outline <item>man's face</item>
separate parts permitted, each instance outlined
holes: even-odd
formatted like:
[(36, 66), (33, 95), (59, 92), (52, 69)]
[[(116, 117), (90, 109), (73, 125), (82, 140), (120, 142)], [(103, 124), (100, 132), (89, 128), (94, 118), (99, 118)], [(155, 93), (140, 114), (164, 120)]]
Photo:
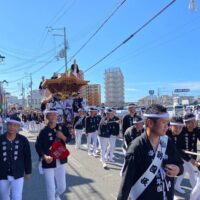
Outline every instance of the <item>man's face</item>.
[(156, 134), (156, 135), (161, 136), (165, 135), (167, 131), (169, 126), (168, 127), (169, 122), (169, 118), (160, 118), (156, 120), (155, 121), (150, 119), (149, 118), (149, 123), (148, 127), (152, 130), (150, 131)]
[(131, 114), (135, 114), (136, 110), (135, 106), (132, 106), (128, 108), (129, 113)]
[(144, 128), (143, 127), (144, 123), (142, 122), (135, 124), (136, 129), (140, 131)]
[(172, 129), (173, 134), (178, 135), (180, 134), (183, 128), (183, 126), (172, 125), (171, 127), (170, 125), (171, 131)]
[(101, 113), (105, 113), (105, 109), (101, 109)]
[(192, 131), (195, 127), (196, 129), (197, 123), (195, 119), (194, 119), (192, 120), (191, 120), (187, 122), (185, 122), (187, 129), (191, 130)]
[(57, 113), (49, 113), (47, 114), (47, 118), (49, 122), (50, 123), (57, 123), (58, 115)]
[(85, 113), (82, 111), (80, 111), (78, 112), (79, 116), (81, 116)]
[(20, 125), (16, 123), (9, 123), (7, 124), (8, 132), (14, 134), (15, 134), (19, 131)]
[(106, 114), (106, 118), (111, 119), (112, 117), (112, 113), (111, 112), (107, 112)]
[(90, 114), (92, 117), (96, 115), (95, 114), (96, 112), (92, 110), (91, 112), (90, 110)]

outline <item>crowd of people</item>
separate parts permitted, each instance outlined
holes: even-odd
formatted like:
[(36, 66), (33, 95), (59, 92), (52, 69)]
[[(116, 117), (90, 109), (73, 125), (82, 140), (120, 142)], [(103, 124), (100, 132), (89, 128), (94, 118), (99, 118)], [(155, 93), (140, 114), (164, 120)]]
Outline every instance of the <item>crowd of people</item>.
[(124, 166), (122, 170), (122, 180), (118, 196), (118, 200), (125, 200), (129, 197), (132, 199), (144, 200), (149, 199), (150, 195), (152, 199), (172, 200), (177, 198), (174, 195), (174, 190), (184, 195), (185, 191), (181, 186), (182, 181), (185, 173), (189, 173), (189, 180), (192, 190), (189, 200), (197, 200), (200, 198), (199, 187), (199, 175), (194, 172), (199, 170), (199, 162), (197, 159), (197, 143), (200, 138), (200, 130), (197, 125), (197, 121), (199, 113), (197, 112), (185, 112), (183, 116), (174, 116), (170, 119), (168, 114), (166, 108), (160, 105), (150, 105), (142, 117), (136, 115), (133, 119), (133, 125), (129, 128), (126, 129), (124, 136), (124, 148), (126, 152)]
[[(7, 131), (0, 136), (0, 165), (2, 166), (0, 172), (0, 195), (2, 199), (10, 199), (9, 195), (11, 190), (13, 199), (18, 200), (22, 199), (22, 192), (24, 180), (30, 179), (31, 169), (31, 155), (29, 143), (25, 136), (18, 134), (21, 126), (31, 132), (35, 132), (39, 133), (36, 141), (35, 148), (40, 160), (40, 173), (44, 173), (48, 200), (59, 200), (61, 194), (66, 190), (66, 185), (64, 165), (67, 161), (69, 153), (65, 145), (74, 135), (75, 143), (75, 149), (78, 151), (83, 148), (82, 140), (83, 134), (86, 139), (88, 156), (100, 157), (100, 161), (104, 169), (108, 169), (108, 163), (116, 162), (114, 153), (116, 140), (119, 136), (123, 138), (123, 144), (122, 149), (125, 157), (123, 166), (121, 172), (122, 179), (117, 199), (122, 200), (132, 199), (145, 200), (151, 195), (153, 199), (164, 200), (174, 200), (174, 190), (180, 193), (185, 193), (181, 185), (185, 173), (189, 173), (189, 179), (192, 189), (190, 200), (197, 200), (200, 196), (198, 188), (199, 184), (195, 171), (199, 168), (199, 162), (197, 159), (197, 143), (200, 138), (200, 130), (197, 125), (198, 112), (185, 112), (184, 116), (174, 116), (170, 119), (165, 107), (158, 104), (154, 104), (148, 107), (142, 115), (137, 113), (135, 104), (128, 104), (128, 113), (121, 119), (117, 116), (114, 108), (109, 108), (101, 107), (99, 111), (96, 107), (90, 107), (89, 110), (85, 110), (81, 103), (76, 104), (75, 111), (73, 108), (73, 100), (71, 106), (73, 119), (70, 127), (67, 122), (63, 120), (63, 114), (60, 113), (57, 102), (55, 102), (60, 100), (54, 97), (53, 101), (48, 102), (44, 111), (17, 111), (14, 106), (7, 114)], [(75, 101), (80, 98), (75, 97)]]

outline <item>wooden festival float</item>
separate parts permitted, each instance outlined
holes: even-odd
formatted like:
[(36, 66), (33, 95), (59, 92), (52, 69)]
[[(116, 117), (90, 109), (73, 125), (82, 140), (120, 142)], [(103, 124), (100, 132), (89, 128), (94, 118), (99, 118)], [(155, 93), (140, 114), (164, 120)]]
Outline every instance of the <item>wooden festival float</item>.
[(42, 85), (43, 88), (47, 90), (46, 95), (47, 100), (48, 98), (48, 96), (51, 95), (61, 97), (59, 98), (63, 100), (73, 95), (78, 93), (80, 91), (81, 87), (87, 85), (89, 81), (84, 80), (77, 77), (72, 74), (74, 73), (68, 73), (70, 74), (68, 74), (66, 73), (62, 74), (60, 78), (52, 79), (46, 79)]
[[(46, 90), (44, 99), (41, 101), (45, 104), (49, 102), (53, 97), (57, 97), (57, 99), (62, 100), (66, 100), (71, 97), (77, 96), (77, 95), (81, 88), (82, 87), (88, 84), (89, 81), (84, 80), (81, 75), (82, 74), (80, 70), (79, 72), (78, 66), (76, 63), (76, 61), (75, 60), (73, 65), (72, 63), (71, 70), (65, 73), (61, 74), (62, 75), (58, 78), (52, 79), (48, 79), (43, 82), (42, 87), (42, 88)], [(67, 123), (66, 117), (64, 113), (63, 117), (64, 123)], [(71, 120), (73, 123), (73, 116)]]

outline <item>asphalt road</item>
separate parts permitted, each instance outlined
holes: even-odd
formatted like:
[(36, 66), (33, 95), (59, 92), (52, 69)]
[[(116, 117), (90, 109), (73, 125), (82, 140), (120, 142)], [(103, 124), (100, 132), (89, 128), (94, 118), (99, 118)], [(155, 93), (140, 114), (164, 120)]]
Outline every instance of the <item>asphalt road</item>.
[[(65, 167), (66, 171), (67, 189), (60, 199), (65, 200), (115, 200), (116, 198), (120, 182), (120, 171), (123, 161), (123, 155), (120, 147), (121, 145), (120, 139), (117, 143), (117, 147), (115, 151), (116, 163), (109, 163), (108, 165), (109, 169), (107, 170), (103, 169), (102, 165), (99, 159), (92, 156), (88, 156), (85, 144), (80, 150), (75, 150), (73, 142), (67, 146), (69, 147), (71, 153), (68, 162)], [(25, 182), (23, 200), (46, 200), (46, 191), (45, 186), (44, 179), (43, 175), (40, 175), (38, 169), (38, 157), (35, 151), (34, 145), (37, 133), (22, 132), (23, 135), (27, 136), (30, 142), (32, 154), (33, 172), (30, 180)], [(189, 182), (186, 176), (182, 184), (184, 188), (187, 192), (183, 197), (176, 193), (177, 199), (189, 199), (190, 190), (191, 190)]]

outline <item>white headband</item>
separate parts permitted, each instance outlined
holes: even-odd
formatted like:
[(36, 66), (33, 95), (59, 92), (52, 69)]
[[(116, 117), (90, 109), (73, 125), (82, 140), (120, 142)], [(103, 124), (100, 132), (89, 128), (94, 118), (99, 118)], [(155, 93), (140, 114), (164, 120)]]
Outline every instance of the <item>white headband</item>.
[(104, 113), (113, 113), (113, 109), (112, 111), (107, 111)]
[(163, 113), (161, 114), (143, 114), (144, 117), (149, 118), (169, 118), (169, 114), (167, 113)]
[(184, 126), (184, 124), (182, 123), (170, 122), (170, 126)]
[(129, 105), (128, 108), (137, 107), (134, 105)]
[(44, 111), (45, 116), (46, 115), (50, 113), (54, 113), (58, 114), (58, 112), (56, 111)]
[(15, 124), (21, 125), (21, 122), (16, 120), (10, 119), (6, 119), (6, 122), (9, 123), (17, 123)]
[(133, 124), (143, 123), (144, 121), (145, 120), (142, 120), (138, 121), (133, 121)]
[(192, 120), (196, 120), (196, 117), (190, 117), (192, 118), (185, 119), (182, 121), (187, 122)]

